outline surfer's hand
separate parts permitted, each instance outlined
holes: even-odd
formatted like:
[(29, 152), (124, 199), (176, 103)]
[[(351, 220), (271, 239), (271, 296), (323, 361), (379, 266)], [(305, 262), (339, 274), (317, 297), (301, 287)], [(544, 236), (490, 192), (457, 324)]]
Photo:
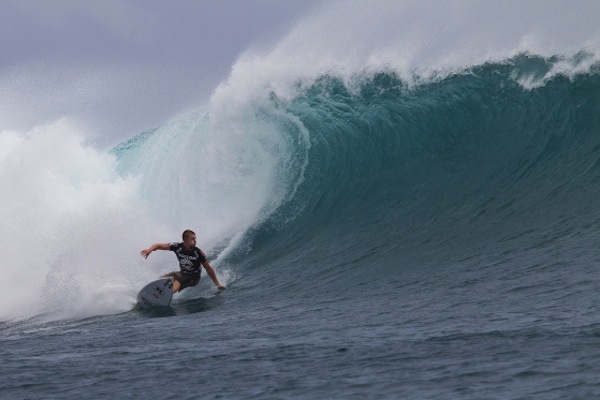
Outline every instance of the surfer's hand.
[(146, 249), (145, 249), (140, 252), (140, 254), (146, 259), (148, 257), (151, 252), (152, 251), (150, 251)]
[(227, 288), (223, 285), (219, 285), (216, 287), (220, 290), (223, 290)]

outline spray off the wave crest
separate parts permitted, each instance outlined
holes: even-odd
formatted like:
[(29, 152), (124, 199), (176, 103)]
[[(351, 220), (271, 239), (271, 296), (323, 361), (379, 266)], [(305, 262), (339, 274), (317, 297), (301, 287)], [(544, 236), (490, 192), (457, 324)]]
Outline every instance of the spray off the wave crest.
[[(594, 1), (578, 2), (577, 7), (558, 0), (542, 2), (505, 1), (500, 3), (493, 3), (468, 0), (459, 2), (409, 1), (379, 1), (376, 7), (362, 1), (331, 2), (321, 7), (310, 17), (298, 24), (270, 50), (263, 52), (251, 50), (242, 55), (232, 69), (230, 77), (215, 93), (213, 101), (228, 90), (227, 99), (235, 102), (261, 90), (271, 90), (280, 98), (289, 100), (297, 95), (298, 85), (309, 86), (322, 75), (330, 75), (343, 79), (349, 87), (357, 76), (385, 71), (395, 73), (408, 85), (440, 78), (488, 62), (499, 62), (525, 52), (548, 58), (557, 55), (569, 58), (584, 50), (593, 55), (592, 63), (597, 61), (600, 48), (600, 29), (595, 18), (600, 12), (600, 4)], [(568, 73), (572, 68), (568, 64), (557, 67), (556, 73)]]

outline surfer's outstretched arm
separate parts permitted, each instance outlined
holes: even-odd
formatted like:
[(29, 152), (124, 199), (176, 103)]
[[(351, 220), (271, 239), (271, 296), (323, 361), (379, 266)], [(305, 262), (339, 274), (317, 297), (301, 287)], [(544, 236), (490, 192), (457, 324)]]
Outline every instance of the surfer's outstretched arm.
[(221, 290), (225, 289), (226, 287), (220, 283), (216, 275), (215, 271), (209, 263), (208, 261), (204, 261), (202, 264), (205, 269), (210, 277), (213, 281), (217, 288)]
[(140, 253), (142, 257), (147, 258), (150, 254), (151, 253), (156, 250), (170, 250), (170, 246), (169, 243), (156, 243), (148, 248), (141, 251)]

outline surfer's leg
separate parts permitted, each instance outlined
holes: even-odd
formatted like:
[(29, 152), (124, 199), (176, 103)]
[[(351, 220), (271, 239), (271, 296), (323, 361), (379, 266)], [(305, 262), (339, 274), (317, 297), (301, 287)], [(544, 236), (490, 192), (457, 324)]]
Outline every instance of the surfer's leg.
[(174, 279), (173, 282), (173, 288), (172, 286), (173, 293), (177, 293), (181, 288), (181, 284), (178, 279)]
[(186, 275), (182, 275), (179, 282), (180, 286), (179, 290), (181, 291), (186, 288), (188, 287), (197, 285), (199, 283), (200, 279), (199, 277)]
[(173, 293), (176, 293), (182, 289), (182, 285), (180, 279), (180, 272), (172, 272), (162, 276), (162, 278), (166, 278), (169, 277), (173, 278), (173, 285), (172, 287)]

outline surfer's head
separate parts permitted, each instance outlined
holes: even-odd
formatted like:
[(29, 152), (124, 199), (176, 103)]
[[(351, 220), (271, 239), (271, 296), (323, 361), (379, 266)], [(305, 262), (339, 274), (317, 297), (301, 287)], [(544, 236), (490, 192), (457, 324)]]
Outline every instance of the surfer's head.
[(196, 246), (196, 235), (193, 231), (189, 230), (185, 230), (182, 235), (183, 242), (183, 246), (187, 248), (193, 247)]

